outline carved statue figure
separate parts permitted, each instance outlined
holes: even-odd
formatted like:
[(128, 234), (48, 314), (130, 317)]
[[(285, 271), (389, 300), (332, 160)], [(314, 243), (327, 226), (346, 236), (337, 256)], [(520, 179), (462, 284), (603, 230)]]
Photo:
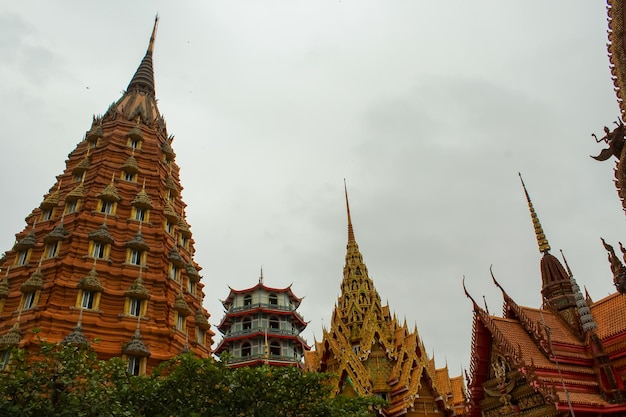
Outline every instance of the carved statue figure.
[(624, 145), (626, 141), (625, 136), (626, 131), (623, 122), (614, 122), (617, 126), (612, 132), (608, 127), (604, 127), (605, 136), (599, 138), (594, 134), (592, 134), (597, 143), (604, 142), (610, 146), (602, 150), (598, 156), (593, 156), (591, 157), (599, 161), (603, 161), (608, 160), (611, 156), (615, 156), (618, 160), (616, 164), (615, 175), (615, 182), (618, 193), (623, 208), (626, 212), (626, 164), (621, 164), (626, 158), (626, 156), (621, 155), (626, 151), (626, 147)]
[(624, 137), (625, 132), (623, 123), (620, 121), (615, 123), (617, 127), (612, 132), (608, 127), (604, 127), (605, 136), (599, 138), (594, 134), (592, 134), (597, 143), (604, 142), (610, 146), (602, 151), (598, 156), (592, 156), (592, 158), (601, 161), (608, 160), (612, 155), (621, 160), (621, 156), (623, 149), (625, 140)]

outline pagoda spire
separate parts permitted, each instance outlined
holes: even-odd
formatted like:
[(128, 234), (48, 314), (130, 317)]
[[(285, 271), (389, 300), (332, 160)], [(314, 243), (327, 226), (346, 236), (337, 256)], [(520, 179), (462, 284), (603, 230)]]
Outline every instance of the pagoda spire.
[(349, 203), (347, 189), (346, 181), (344, 177), (344, 186), (346, 205), (347, 214), (348, 228), (348, 242), (355, 242), (355, 238), (352, 224), (351, 219)]
[(152, 59), (156, 34), (159, 19), (158, 14), (155, 18), (154, 24), (148, 47), (146, 53), (127, 88), (127, 93), (135, 90), (146, 93), (154, 97), (155, 95), (155, 85)]
[(524, 183), (521, 173), (518, 172), (519, 177), (527, 200), (530, 213), (534, 228), (540, 252), (544, 254), (548, 254), (551, 248), (548, 241), (543, 231), (541, 224), (535, 211), (531, 200), (528, 192)]

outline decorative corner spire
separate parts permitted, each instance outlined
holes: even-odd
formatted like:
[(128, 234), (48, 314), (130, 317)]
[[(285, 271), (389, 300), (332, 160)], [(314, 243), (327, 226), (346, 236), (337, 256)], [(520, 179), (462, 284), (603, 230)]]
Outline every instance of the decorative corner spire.
[(355, 238), (352, 224), (351, 219), (349, 204), (347, 189), (346, 181), (344, 177), (344, 187), (346, 203), (347, 214), (348, 228), (348, 242), (355, 242)]
[(528, 204), (529, 209), (535, 231), (540, 253), (547, 254), (551, 249), (548, 241), (544, 233), (541, 225), (537, 215), (535, 211), (531, 200), (528, 192), (524, 183), (521, 173), (518, 172), (524, 191)]
[(127, 88), (128, 92), (135, 90), (151, 95), (153, 98), (155, 95), (155, 88), (153, 68), (152, 57), (154, 49), (154, 45), (159, 18), (157, 14), (154, 24), (147, 51), (144, 57), (134, 75)]

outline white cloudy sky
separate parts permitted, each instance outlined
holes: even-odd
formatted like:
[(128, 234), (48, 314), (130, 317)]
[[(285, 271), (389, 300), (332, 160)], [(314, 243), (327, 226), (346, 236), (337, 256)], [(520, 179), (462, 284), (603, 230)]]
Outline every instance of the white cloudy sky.
[(599, 236), (616, 244), (624, 235), (624, 220), (612, 182), (613, 162), (599, 163), (588, 157), (601, 149), (589, 136), (617, 118), (618, 110), (611, 83), (606, 52), (606, 10), (602, 1), (338, 1), (103, 2), (63, 1), (4, 2), (0, 7), (0, 190), (3, 202), (0, 219), (0, 250), (9, 250), (26, 217), (64, 169), (64, 160), (90, 126), (92, 113), (102, 113), (120, 96), (144, 54), (155, 12), (161, 15), (154, 60), (157, 95), (177, 152), (188, 215), (207, 291), (206, 302), (214, 325), (223, 317), (219, 299), (228, 295), (228, 285), (240, 289), (254, 285), (263, 266), (266, 285), (281, 287), (292, 283), (295, 294), (306, 296), (300, 310), (310, 323), (304, 336), (311, 344), (328, 322), (339, 291), (347, 237), (342, 178), (347, 178), (356, 237), (381, 297), (399, 317), (416, 324), (429, 352), (434, 352), (438, 367), (447, 364), (455, 375), (470, 361), (471, 305), (462, 292), (461, 277), (466, 274), (468, 289), (479, 300), (485, 295), (491, 312), (500, 312), (502, 299), (488, 275), (491, 263), (500, 282), (521, 305), (540, 306), (540, 258), (517, 172), (521, 170), (555, 254), (562, 247), (578, 280), (596, 300), (613, 291), (612, 278)]

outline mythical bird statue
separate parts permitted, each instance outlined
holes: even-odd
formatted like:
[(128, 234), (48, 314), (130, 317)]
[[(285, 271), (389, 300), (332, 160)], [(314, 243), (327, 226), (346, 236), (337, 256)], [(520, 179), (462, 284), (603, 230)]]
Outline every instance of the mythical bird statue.
[(608, 127), (604, 127), (605, 134), (602, 138), (598, 138), (594, 133), (592, 135), (597, 143), (604, 142), (608, 144), (608, 148), (603, 149), (598, 156), (591, 156), (594, 160), (603, 161), (608, 160), (611, 156), (615, 156), (618, 160), (616, 164), (615, 173), (615, 182), (620, 200), (623, 208), (626, 212), (626, 163), (622, 163), (626, 160), (625, 148), (626, 149), (624, 145), (626, 141), (625, 136), (626, 131), (624, 125), (621, 120), (615, 123), (616, 127), (612, 132)]

